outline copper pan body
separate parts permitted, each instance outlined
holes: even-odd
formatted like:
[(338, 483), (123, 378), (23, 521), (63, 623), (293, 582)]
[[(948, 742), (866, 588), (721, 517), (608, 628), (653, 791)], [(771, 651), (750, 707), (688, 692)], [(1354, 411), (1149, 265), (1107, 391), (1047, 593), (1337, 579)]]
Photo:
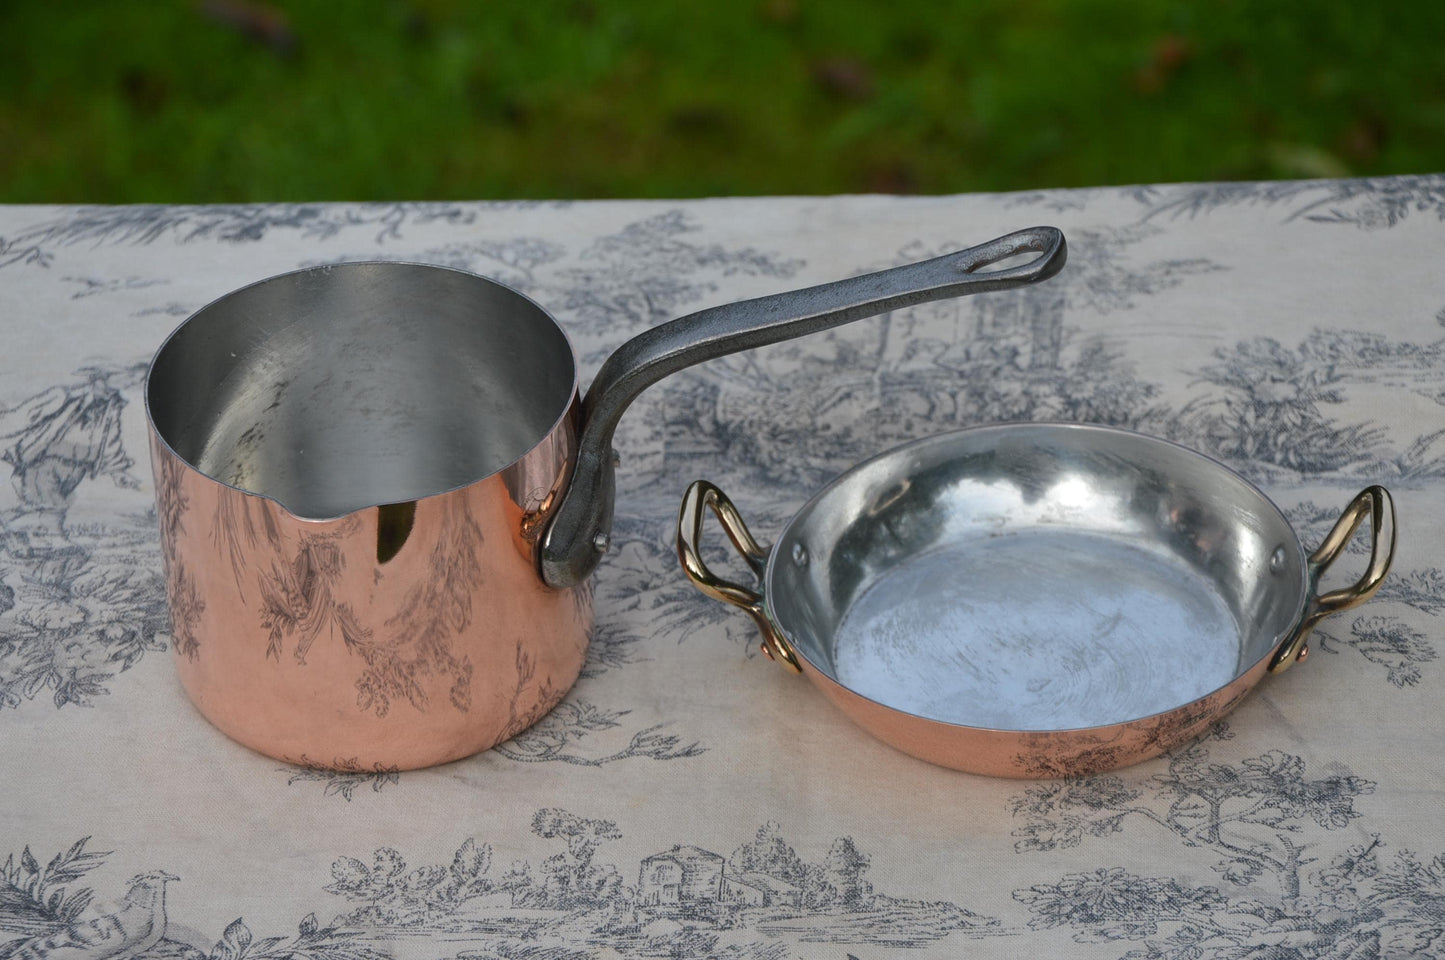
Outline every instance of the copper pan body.
[[(1394, 505), (1385, 489), (1371, 486), (1353, 499), (1325, 540), (1309, 556), (1281, 512), (1263, 493), (1221, 464), (1173, 443), (1118, 429), (1074, 424), (1007, 424), (946, 433), (899, 447), (849, 471), (820, 492), (785, 526), (771, 550), (758, 544), (725, 494), (704, 480), (690, 487), (678, 520), (678, 551), (689, 578), (707, 594), (746, 609), (760, 628), (766, 654), (807, 677), (854, 722), (881, 740), (922, 760), (972, 773), (1019, 778), (1078, 776), (1138, 763), (1191, 739), (1236, 706), (1265, 677), (1305, 658), (1308, 631), (1321, 617), (1368, 600), (1388, 572), (1395, 544)], [(703, 521), (710, 510), (757, 574), (760, 588), (720, 579), (702, 560)], [(1368, 518), (1372, 553), (1364, 574), (1351, 587), (1322, 594), (1318, 580)]]
[[(537, 574), (537, 542), (573, 468), (580, 422), (574, 360), (566, 340), (539, 306), (472, 276), (425, 266), (358, 265), (353, 272), (307, 271), (246, 288), (211, 305), (176, 332), (156, 356), (147, 391), (159, 523), (179, 680), (199, 711), (226, 734), (254, 749), (299, 765), (402, 770), (464, 757), (510, 738), (544, 715), (573, 685), (584, 663), (592, 622), (590, 584), (552, 589)], [(497, 378), (517, 395), (494, 414), (517, 422), (499, 425), (475, 419), (465, 405), (492, 402)], [(476, 357), (502, 353), (498, 367), (475, 369)], [(476, 317), (484, 306), (498, 318), (489, 324)], [(404, 383), (380, 388), (390, 374)], [(537, 356), (520, 355), (535, 341)]]
[(299, 765), (371, 769), (410, 769), (464, 757), (511, 738), (545, 715), (573, 685), (584, 663), (592, 625), (591, 584), (551, 590), (537, 576), (533, 549), (549, 491), (565, 480), (575, 431), (568, 420), (518, 463), (462, 490), (415, 501), (403, 543), (394, 512), (379, 506), (326, 521), (301, 521), (274, 501), (219, 483), (190, 467), (154, 436), (151, 443), (178, 677), (197, 709), (223, 732), (254, 749)]

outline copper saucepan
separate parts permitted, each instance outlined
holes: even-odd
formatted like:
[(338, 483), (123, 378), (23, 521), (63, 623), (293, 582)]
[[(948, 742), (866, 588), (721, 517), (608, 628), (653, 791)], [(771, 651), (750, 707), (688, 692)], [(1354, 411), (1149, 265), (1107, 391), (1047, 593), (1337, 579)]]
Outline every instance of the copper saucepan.
[(624, 408), (648, 385), (691, 364), (925, 301), (1014, 287), (1046, 279), (1063, 267), (1067, 248), (1058, 229), (1038, 226), (942, 257), (829, 284), (709, 309), (649, 330), (617, 349), (580, 400), (574, 351), (559, 324), (531, 299), (490, 279), (436, 266), (387, 262), (323, 266), (270, 278), (226, 295), (188, 318), (159, 349), (148, 372), (146, 395), (164, 564), (181, 682), (201, 712), (223, 731), (258, 750), (289, 761), (326, 766), (405, 769), (463, 757), (512, 737), (545, 714), (570, 689), (583, 665), (593, 619), (587, 578), (608, 546), (614, 492), (612, 436)]
[[(725, 494), (704, 480), (689, 487), (678, 520), (678, 553), (688, 576), (704, 593), (745, 609), (761, 628), (765, 653), (806, 676), (855, 722), (880, 739), (916, 757), (958, 770), (1007, 777), (1051, 777), (1094, 773), (1151, 758), (1196, 735), (1236, 705), (1264, 676), (1304, 659), (1309, 629), (1325, 615), (1364, 602), (1378, 589), (1393, 559), (1395, 522), (1390, 494), (1375, 485), (1358, 494), (1320, 546), (1308, 558), (1287, 520), (1262, 492), (1216, 461), (1167, 441), (1113, 428), (1074, 424), (1010, 424), (959, 430), (900, 446), (841, 475), (788, 521), (770, 551), (760, 547)], [(700, 546), (709, 508), (761, 581), (761, 590), (720, 578), (706, 567)], [(1371, 556), (1364, 575), (1351, 587), (1321, 594), (1319, 581), (1367, 516), (1371, 522)]]

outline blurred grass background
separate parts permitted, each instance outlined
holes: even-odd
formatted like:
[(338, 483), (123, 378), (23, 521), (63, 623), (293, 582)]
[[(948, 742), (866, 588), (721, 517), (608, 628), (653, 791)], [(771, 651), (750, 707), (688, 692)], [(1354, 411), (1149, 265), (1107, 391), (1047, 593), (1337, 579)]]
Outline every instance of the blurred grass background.
[(1445, 171), (1445, 3), (1218, 0), (982, 0), (954, 4), (907, 0), (739, 0), (729, 3), (661, 3), (642, 0), (532, 0), (522, 3), (410, 0), (0, 3), (0, 202), (184, 202), (551, 197), (634, 197), (870, 192), (953, 192), (1191, 180), (1233, 180)]

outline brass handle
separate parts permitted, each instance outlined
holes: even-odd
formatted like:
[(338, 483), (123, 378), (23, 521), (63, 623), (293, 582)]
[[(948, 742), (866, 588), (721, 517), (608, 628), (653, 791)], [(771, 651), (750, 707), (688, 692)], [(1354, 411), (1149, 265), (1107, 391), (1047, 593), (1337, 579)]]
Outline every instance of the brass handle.
[(1279, 648), (1268, 669), (1273, 673), (1282, 672), (1293, 664), (1304, 660), (1308, 654), (1307, 635), (1319, 621), (1330, 614), (1357, 606), (1370, 599), (1380, 587), (1392, 564), (1396, 539), (1396, 524), (1393, 500), (1384, 486), (1372, 485), (1356, 496), (1319, 546), (1308, 558), (1308, 574), (1312, 592), (1320, 578), (1341, 554), (1367, 516), (1371, 523), (1371, 557), (1366, 571), (1355, 584), (1316, 597), (1311, 601), (1299, 626)]
[(731, 542), (758, 577), (766, 571), (768, 553), (753, 537), (733, 503), (718, 487), (705, 480), (697, 480), (687, 488), (679, 514), (677, 530), (677, 553), (688, 579), (705, 595), (741, 608), (751, 616), (762, 634), (762, 649), (765, 655), (797, 673), (803, 672), (797, 654), (772, 623), (765, 610), (762, 595), (756, 590), (719, 577), (711, 572), (701, 557), (702, 529), (707, 510), (711, 510)]

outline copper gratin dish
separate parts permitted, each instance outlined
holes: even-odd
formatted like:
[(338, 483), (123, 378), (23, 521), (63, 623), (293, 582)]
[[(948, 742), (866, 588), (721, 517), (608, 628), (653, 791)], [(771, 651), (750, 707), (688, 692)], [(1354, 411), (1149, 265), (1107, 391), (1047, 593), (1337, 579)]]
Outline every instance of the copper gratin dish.
[[(1325, 615), (1363, 603), (1378, 589), (1393, 559), (1395, 520), (1389, 492), (1375, 485), (1355, 496), (1323, 543), (1309, 556), (1283, 514), (1261, 491), (1222, 464), (1178, 444), (1115, 428), (1075, 424), (1006, 424), (961, 430), (902, 445), (846, 472), (817, 494), (786, 524), (770, 551), (760, 547), (725, 494), (704, 480), (689, 487), (679, 516), (678, 551), (687, 575), (705, 594), (744, 608), (760, 626), (765, 653), (808, 678), (855, 722), (881, 740), (922, 760), (973, 773), (1025, 778), (1083, 775), (1147, 760), (1196, 735), (1239, 703), (1262, 678), (1305, 658), (1308, 631)], [(708, 570), (700, 548), (706, 511), (711, 510), (760, 580), (760, 590), (723, 579)], [(1364, 575), (1351, 587), (1322, 593), (1318, 582), (1368, 516), (1372, 551)]]

